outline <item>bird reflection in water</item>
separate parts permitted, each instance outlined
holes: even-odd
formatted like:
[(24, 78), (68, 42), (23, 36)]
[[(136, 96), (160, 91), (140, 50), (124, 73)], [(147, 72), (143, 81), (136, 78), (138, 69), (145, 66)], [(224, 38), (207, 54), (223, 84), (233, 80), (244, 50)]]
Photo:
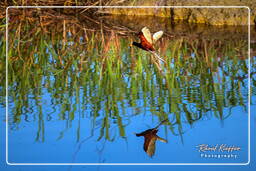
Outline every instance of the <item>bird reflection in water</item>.
[(158, 129), (164, 122), (169, 121), (167, 120), (168, 119), (164, 120), (157, 126), (155, 128), (149, 129), (140, 133), (136, 134), (137, 137), (144, 136), (144, 145), (143, 147), (145, 152), (151, 157), (155, 154), (155, 144), (157, 140), (159, 140), (163, 142), (167, 143), (167, 140), (166, 140), (162, 138), (157, 135)]

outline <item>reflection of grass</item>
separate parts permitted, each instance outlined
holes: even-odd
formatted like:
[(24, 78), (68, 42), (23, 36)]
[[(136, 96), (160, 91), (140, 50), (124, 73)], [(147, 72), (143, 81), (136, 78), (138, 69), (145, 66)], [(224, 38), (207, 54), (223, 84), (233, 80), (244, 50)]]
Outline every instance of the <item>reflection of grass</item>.
[[(193, 124), (211, 111), (215, 112), (214, 116), (221, 120), (225, 118), (223, 111), (225, 107), (246, 106), (245, 98), (241, 93), (246, 86), (243, 79), (237, 79), (247, 74), (247, 66), (245, 60), (240, 59), (246, 56), (247, 42), (243, 40), (233, 41), (198, 39), (192, 40), (185, 37), (174, 39), (163, 38), (159, 44), (161, 56), (168, 62), (163, 67), (165, 72), (161, 74), (148, 53), (130, 46), (133, 38), (119, 36), (113, 31), (107, 34), (85, 30), (66, 24), (65, 29), (58, 24), (54, 26), (40, 27), (38, 21), (38, 28), (23, 20), (18, 26), (10, 25), (8, 76), (10, 101), (15, 105), (11, 108), (12, 118), (11, 123), (21, 123), (21, 116), (32, 114), (38, 118), (38, 129), (37, 140), (44, 141), (44, 129), (43, 96), (45, 92), (50, 93), (52, 110), (56, 111), (57, 106), (59, 120), (66, 120), (67, 129), (71, 126), (74, 119), (78, 117), (78, 111), (82, 110), (83, 116), (89, 109), (94, 125), (100, 119), (100, 135), (97, 140), (104, 138), (108, 140), (113, 140), (110, 130), (114, 121), (118, 126), (119, 136), (124, 137), (126, 136), (124, 123), (134, 114), (126, 113), (126, 107), (141, 108), (148, 108), (152, 114), (162, 120), (168, 117), (170, 121), (169, 126), (171, 133), (181, 135), (184, 123)], [(0, 64), (1, 72), (5, 70), (4, 65)], [(1, 77), (2, 86), (5, 78)], [(77, 138), (80, 135), (78, 128)], [(2, 99), (5, 94), (1, 94)], [(38, 111), (36, 114), (33, 110)]]

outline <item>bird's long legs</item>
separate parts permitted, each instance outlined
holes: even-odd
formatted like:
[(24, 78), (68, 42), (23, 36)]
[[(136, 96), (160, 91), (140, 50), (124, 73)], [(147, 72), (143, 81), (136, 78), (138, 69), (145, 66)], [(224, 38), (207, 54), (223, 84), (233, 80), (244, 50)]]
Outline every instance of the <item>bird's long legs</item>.
[(167, 62), (159, 56), (155, 51), (148, 51), (151, 53), (159, 60), (165, 63)]

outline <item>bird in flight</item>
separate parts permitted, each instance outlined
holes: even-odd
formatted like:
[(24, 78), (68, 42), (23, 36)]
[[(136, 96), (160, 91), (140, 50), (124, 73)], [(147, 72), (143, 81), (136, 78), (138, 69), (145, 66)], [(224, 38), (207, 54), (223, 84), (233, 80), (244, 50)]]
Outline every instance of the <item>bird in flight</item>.
[(151, 34), (150, 30), (146, 27), (145, 27), (139, 32), (138, 36), (140, 40), (140, 43), (136, 42), (133, 42), (133, 45), (142, 49), (146, 51), (148, 51), (155, 55), (158, 59), (164, 62), (166, 62), (161, 58), (160, 58), (158, 54), (155, 52), (155, 48), (153, 46), (157, 40), (158, 40), (162, 37), (163, 33), (163, 31), (159, 31), (153, 34), (153, 37)]
[(159, 126), (160, 126), (165, 122), (167, 121), (167, 119), (163, 121), (157, 126), (155, 128), (149, 129), (140, 133), (136, 134), (137, 137), (144, 136), (144, 143), (143, 148), (146, 153), (151, 157), (155, 154), (155, 144), (157, 140), (159, 140), (163, 142), (167, 143), (167, 140), (164, 139), (158, 136), (157, 134)]

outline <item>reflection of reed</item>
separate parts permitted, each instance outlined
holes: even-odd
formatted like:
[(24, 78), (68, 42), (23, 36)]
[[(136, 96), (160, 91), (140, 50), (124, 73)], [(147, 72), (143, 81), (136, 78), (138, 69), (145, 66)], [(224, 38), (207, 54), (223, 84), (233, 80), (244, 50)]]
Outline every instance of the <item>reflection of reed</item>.
[[(99, 31), (88, 29), (67, 18), (59, 18), (50, 21), (48, 16), (41, 16), (39, 20), (32, 18), (20, 21), (18, 17), (12, 16), (9, 30), (9, 73), (8, 77), (10, 102), (15, 106), (11, 109), (13, 123), (23, 122), (20, 117), (28, 112), (24, 108), (38, 108), (37, 111), (41, 111), (39, 103), (32, 103), (43, 97), (43, 90), (47, 91), (52, 99), (53, 110), (59, 109), (58, 119), (72, 123), (77, 116), (77, 109), (78, 101), (90, 111), (90, 116), (94, 119), (101, 118), (98, 141), (102, 139), (111, 140), (110, 128), (113, 124), (112, 120), (116, 120), (117, 130), (120, 137), (126, 137), (125, 124), (131, 115), (125, 113), (127, 107), (140, 108), (139, 101), (143, 101), (143, 107), (149, 108), (152, 114), (160, 119), (168, 117), (170, 121), (169, 129), (175, 135), (183, 135), (182, 124), (187, 123), (192, 125), (213, 110), (215, 117), (222, 119), (226, 118), (223, 109), (228, 107), (241, 106), (246, 106), (245, 98), (241, 93), (242, 89), (246, 88), (245, 79), (237, 79), (247, 77), (247, 67), (245, 59), (247, 51), (247, 42), (242, 39), (232, 40), (208, 39), (204, 37), (193, 39), (189, 37), (170, 38), (164, 35), (158, 47), (160, 55), (166, 62), (163, 67), (166, 74), (159, 74), (154, 62), (149, 60), (149, 54), (134, 48), (130, 47), (133, 37), (133, 31), (124, 28), (121, 32), (116, 32), (115, 27), (106, 26), (108, 31), (103, 29)], [(39, 112), (38, 123), (39, 128), (37, 140), (43, 139), (44, 114)], [(0, 63), (1, 73), (5, 71), (5, 66)], [(4, 86), (4, 73), (0, 81)], [(4, 43), (4, 36), (0, 41)], [(1, 94), (2, 100), (5, 95)]]

